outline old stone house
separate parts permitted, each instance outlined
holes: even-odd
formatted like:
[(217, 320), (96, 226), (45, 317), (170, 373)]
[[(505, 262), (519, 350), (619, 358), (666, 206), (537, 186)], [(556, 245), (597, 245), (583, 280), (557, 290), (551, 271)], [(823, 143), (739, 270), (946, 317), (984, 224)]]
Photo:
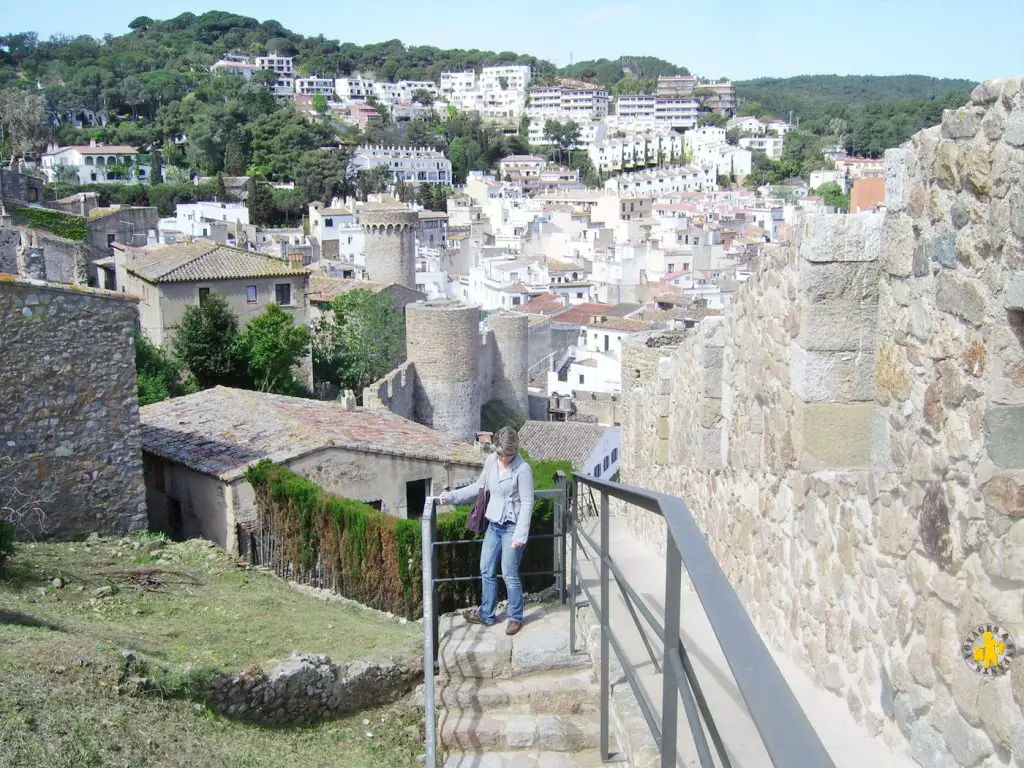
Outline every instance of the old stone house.
[(139, 312), (142, 333), (153, 343), (161, 346), (167, 343), (180, 323), (187, 307), (201, 303), (211, 292), (225, 295), (242, 328), (251, 319), (263, 313), (269, 304), (275, 302), (291, 314), (296, 324), (305, 326), (309, 321), (308, 285), (310, 273), (308, 269), (294, 267), (281, 259), (219, 244), (209, 240), (200, 239), (187, 243), (134, 248), (113, 242), (117, 289), (140, 296)]
[(243, 475), (248, 467), (267, 458), (309, 478), (330, 492), (366, 502), (396, 517), (419, 517), (429, 493), (477, 477), (484, 457), (475, 447), (453, 441), (441, 433), (386, 411), (362, 409), (349, 402), (328, 402), (219, 387), (140, 408), (150, 530), (166, 532), (176, 538), (206, 537), (233, 553), (246, 553), (257, 519), (254, 491)]

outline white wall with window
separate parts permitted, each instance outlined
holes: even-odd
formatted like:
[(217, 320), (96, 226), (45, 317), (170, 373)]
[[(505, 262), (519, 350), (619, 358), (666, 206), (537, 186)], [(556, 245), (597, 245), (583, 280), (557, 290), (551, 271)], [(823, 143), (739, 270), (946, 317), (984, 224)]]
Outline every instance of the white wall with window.
[(619, 471), (620, 465), (621, 439), (621, 429), (617, 427), (609, 427), (598, 444), (593, 450), (582, 470), (583, 474), (589, 474), (597, 478), (609, 479)]

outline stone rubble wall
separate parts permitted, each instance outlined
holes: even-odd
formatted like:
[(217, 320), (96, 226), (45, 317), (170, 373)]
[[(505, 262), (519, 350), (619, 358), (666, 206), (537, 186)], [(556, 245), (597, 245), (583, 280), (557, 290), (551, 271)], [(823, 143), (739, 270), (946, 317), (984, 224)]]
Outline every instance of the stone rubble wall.
[[(623, 347), (622, 481), (676, 494), (686, 502), (763, 637), (803, 664), (819, 685), (844, 698), (855, 721), (925, 767), (1024, 765), (1024, 658), (1002, 677), (982, 678), (963, 663), (960, 646), (969, 629), (995, 621), (1024, 642), (1024, 80), (1018, 78), (979, 85), (968, 106), (944, 113), (942, 125), (920, 132), (902, 147), (886, 152), (886, 212), (813, 216), (798, 223), (789, 243), (764, 260), (723, 318), (708, 319), (685, 337), (648, 333)], [(665, 547), (664, 526), (645, 512), (628, 512), (635, 533)]]
[(28, 518), (20, 534), (59, 539), (82, 539), (91, 533), (118, 535), (147, 528), (147, 512), (139, 432), (139, 417), (133, 336), (137, 323), (137, 299), (119, 294), (21, 279), (0, 275), (0, 451), (0, 457), (14, 459), (22, 493), (39, 500), (45, 519)]
[(208, 704), (213, 710), (226, 716), (270, 726), (295, 726), (312, 724), (362, 710), (391, 703), (412, 691), (423, 676), (422, 661), (394, 661), (382, 663), (360, 661), (335, 665), (327, 655), (294, 653), (287, 660), (270, 662), (266, 671), (258, 667), (234, 676), (222, 676), (213, 681), (206, 690)]

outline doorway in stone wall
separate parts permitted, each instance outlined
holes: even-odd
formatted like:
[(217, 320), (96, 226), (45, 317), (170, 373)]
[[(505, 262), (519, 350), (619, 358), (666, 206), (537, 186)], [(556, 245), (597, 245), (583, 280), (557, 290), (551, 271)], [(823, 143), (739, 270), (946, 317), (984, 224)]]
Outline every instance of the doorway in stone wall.
[(426, 479), (410, 481), (406, 483), (406, 513), (408, 518), (421, 518), (423, 513), (426, 500), (430, 492), (432, 481), (431, 477)]

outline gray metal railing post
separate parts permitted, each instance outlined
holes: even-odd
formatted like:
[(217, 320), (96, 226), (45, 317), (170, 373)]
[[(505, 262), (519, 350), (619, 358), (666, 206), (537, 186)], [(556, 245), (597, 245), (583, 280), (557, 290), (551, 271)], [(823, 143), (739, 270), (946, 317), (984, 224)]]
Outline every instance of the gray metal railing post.
[(569, 531), (571, 535), (571, 555), (569, 572), (570, 586), (570, 654), (575, 653), (576, 647), (577, 592), (577, 536), (576, 527), (578, 519), (578, 504), (579, 484), (573, 483), (569, 514)]
[(663, 658), (667, 661), (663, 666), (663, 684), (661, 764), (662, 768), (670, 768), (676, 765), (677, 757), (677, 730), (679, 687), (677, 676), (678, 665), (667, 663), (671, 654), (678, 654), (680, 631), (681, 589), (681, 556), (673, 540), (669, 536), (667, 549), (665, 593), (665, 617), (663, 647)]
[(565, 516), (565, 490), (566, 482), (563, 472), (557, 472), (556, 489), (561, 493), (553, 499), (553, 532), (554, 536), (552, 540), (554, 569), (556, 584), (560, 602), (565, 604), (565, 581), (564, 570), (565, 566), (563, 540), (559, 539), (558, 534), (563, 533)]
[(609, 623), (610, 609), (609, 569), (608, 564), (610, 539), (609, 498), (607, 492), (601, 491), (600, 529), (601, 533), (600, 593), (601, 609), (601, 626), (600, 630), (601, 642), (600, 660), (601, 694), (600, 725), (600, 752), (602, 760), (608, 760), (610, 756), (610, 633)]
[(422, 550), (422, 586), (424, 649), (424, 692), (426, 765), (435, 768), (437, 759), (435, 699), (435, 680), (434, 669), (437, 638), (435, 628), (435, 615), (436, 611), (434, 586), (435, 570), (434, 543), (436, 528), (435, 513), (436, 497), (427, 497), (421, 522)]

